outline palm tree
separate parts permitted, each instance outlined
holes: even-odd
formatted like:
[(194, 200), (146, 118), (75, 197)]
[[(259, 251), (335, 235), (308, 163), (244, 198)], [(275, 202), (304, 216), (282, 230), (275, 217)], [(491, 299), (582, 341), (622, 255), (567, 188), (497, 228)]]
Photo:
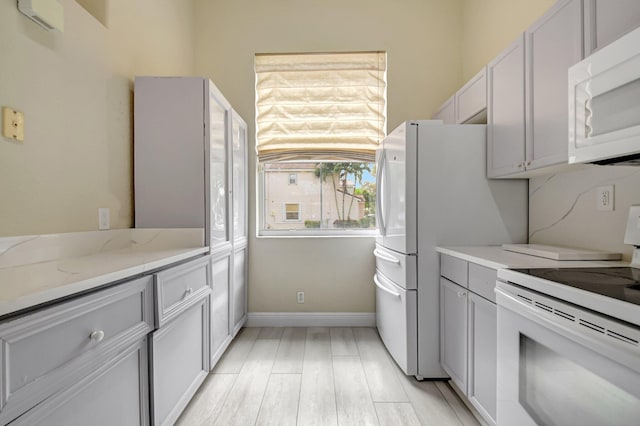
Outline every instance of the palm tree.
[[(314, 172), (315, 176), (324, 181), (330, 176), (334, 191), (334, 199), (339, 221), (345, 222), (345, 206), (347, 191), (347, 179), (349, 175), (353, 175), (356, 184), (361, 182), (364, 172), (371, 170), (368, 164), (362, 163), (340, 162), (342, 163), (325, 162), (318, 163)], [(336, 178), (340, 181), (342, 188), (342, 209), (340, 207), (337, 195), (338, 189), (336, 183)], [(350, 193), (351, 199), (346, 217), (350, 221), (350, 215), (355, 195)]]

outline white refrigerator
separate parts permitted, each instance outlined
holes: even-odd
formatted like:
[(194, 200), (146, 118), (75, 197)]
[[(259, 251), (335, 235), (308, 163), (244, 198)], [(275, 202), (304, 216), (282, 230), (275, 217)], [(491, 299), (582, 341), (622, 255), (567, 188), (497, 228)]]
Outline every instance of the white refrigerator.
[(440, 121), (419, 120), (404, 122), (386, 137), (377, 152), (377, 179), (378, 189), (376, 213), (378, 232), (374, 254), (376, 258), (376, 272), (374, 279), (376, 290), (376, 320), (379, 333), (387, 349), (404, 372), (419, 378), (444, 379), (449, 377), (440, 366), (439, 329), (439, 257), (434, 247), (445, 245), (496, 245), (509, 242), (518, 243), (527, 242), (528, 222), (528, 180), (487, 180), (486, 175), (486, 125), (445, 125)]

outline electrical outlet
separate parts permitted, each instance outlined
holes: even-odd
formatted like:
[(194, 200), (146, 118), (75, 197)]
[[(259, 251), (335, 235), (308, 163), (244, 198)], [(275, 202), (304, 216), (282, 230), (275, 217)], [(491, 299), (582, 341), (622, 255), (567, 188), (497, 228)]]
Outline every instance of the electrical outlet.
[(110, 229), (110, 209), (108, 208), (99, 208), (98, 211), (99, 226), (99, 230), (106, 230)]
[(596, 191), (596, 198), (597, 210), (602, 211), (614, 211), (614, 186), (612, 185), (606, 186), (598, 187)]
[(302, 304), (304, 303), (304, 292), (297, 292), (297, 303)]

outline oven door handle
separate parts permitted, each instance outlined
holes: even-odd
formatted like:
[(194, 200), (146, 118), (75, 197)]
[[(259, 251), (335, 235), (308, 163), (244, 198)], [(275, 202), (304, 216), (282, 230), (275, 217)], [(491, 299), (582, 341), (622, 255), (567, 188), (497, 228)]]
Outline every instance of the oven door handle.
[(530, 321), (573, 341), (623, 365), (635, 371), (639, 371), (640, 367), (638, 360), (638, 348), (622, 342), (600, 333), (591, 333), (588, 328), (543, 310), (521, 300), (496, 286), (495, 290), (498, 309), (498, 329), (500, 329), (500, 308), (506, 308), (521, 321)]

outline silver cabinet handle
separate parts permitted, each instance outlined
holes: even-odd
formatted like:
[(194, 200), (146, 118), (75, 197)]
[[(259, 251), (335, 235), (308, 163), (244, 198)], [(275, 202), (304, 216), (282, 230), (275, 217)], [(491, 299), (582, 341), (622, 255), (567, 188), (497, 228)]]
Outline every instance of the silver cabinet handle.
[(374, 249), (373, 253), (375, 257), (386, 261), (395, 264), (400, 265), (401, 261), (400, 260), (377, 249)]
[(378, 280), (377, 276), (374, 275), (374, 282), (376, 286), (377, 287), (387, 293), (395, 297), (400, 298), (400, 293), (395, 292), (389, 289), (385, 286)]
[(193, 292), (193, 288), (190, 287), (185, 290), (185, 297), (186, 297), (192, 293)]
[(458, 291), (457, 294), (458, 297), (462, 297), (467, 295), (467, 293), (463, 291)]
[(91, 333), (89, 337), (92, 341), (97, 342), (99, 342), (103, 340), (105, 335), (104, 331), (100, 330), (96, 330)]

